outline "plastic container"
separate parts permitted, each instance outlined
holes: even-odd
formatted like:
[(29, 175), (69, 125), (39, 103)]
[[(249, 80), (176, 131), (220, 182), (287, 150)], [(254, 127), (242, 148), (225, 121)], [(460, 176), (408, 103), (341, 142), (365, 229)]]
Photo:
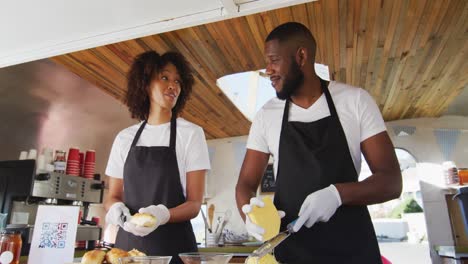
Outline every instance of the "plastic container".
[(0, 233), (0, 263), (5, 264), (19, 264), (20, 257), (21, 253), (22, 243), (21, 235), (19, 231), (3, 230)]
[(459, 180), (460, 185), (468, 184), (468, 168), (458, 168), (458, 172)]

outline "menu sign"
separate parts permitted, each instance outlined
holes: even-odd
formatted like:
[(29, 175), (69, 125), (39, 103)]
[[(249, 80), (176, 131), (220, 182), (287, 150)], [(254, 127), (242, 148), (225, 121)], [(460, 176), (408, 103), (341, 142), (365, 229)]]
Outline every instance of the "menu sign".
[(73, 262), (76, 235), (77, 231), (77, 220), (79, 216), (79, 206), (49, 206), (41, 205), (38, 208), (31, 245), (30, 252), (28, 259), (28, 264), (62, 264), (68, 262)]
[(273, 164), (269, 164), (266, 169), (261, 181), (261, 192), (275, 192), (275, 186), (274, 168)]

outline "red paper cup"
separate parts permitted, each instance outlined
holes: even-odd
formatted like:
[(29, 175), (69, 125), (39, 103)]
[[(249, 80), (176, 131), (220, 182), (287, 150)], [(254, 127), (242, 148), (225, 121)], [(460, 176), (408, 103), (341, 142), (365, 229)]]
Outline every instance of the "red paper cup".
[(82, 216), (83, 213), (81, 209), (79, 212), (78, 222), (78, 226), (81, 222)]
[(75, 161), (79, 162), (79, 149), (74, 147), (73, 147), (69, 149), (68, 157), (68, 161), (72, 160)]
[(98, 217), (92, 217), (91, 221), (95, 222), (97, 226), (99, 226), (100, 220), (100, 218)]
[(86, 151), (85, 162), (93, 162), (94, 164), (95, 160), (95, 151), (93, 150), (88, 150)]

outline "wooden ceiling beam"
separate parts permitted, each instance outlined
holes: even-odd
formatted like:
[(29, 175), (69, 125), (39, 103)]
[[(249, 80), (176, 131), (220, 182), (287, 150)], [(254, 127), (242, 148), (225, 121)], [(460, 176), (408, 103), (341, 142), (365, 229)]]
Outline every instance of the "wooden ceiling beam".
[[(364, 88), (374, 97), (382, 112), (385, 120), (440, 116), (448, 106), (467, 85), (468, 73), (468, 32), (468, 1), (464, 0), (328, 0), (311, 2), (246, 16), (140, 38), (55, 57), (51, 59), (92, 83), (118, 100), (123, 100), (126, 90), (126, 74), (135, 56), (144, 51), (152, 49), (161, 53), (171, 50), (178, 51), (184, 55), (193, 68), (196, 81), (193, 94), (181, 116), (202, 126), (208, 138), (216, 138), (247, 135), (250, 127), (250, 122), (237, 108), (216, 84), (217, 80), (225, 75), (264, 68), (264, 39), (271, 30), (281, 23), (289, 21), (296, 21), (307, 25), (317, 40), (316, 62), (328, 65), (332, 79)], [(235, 2), (231, 0), (222, 0), (228, 12), (235, 11)]]

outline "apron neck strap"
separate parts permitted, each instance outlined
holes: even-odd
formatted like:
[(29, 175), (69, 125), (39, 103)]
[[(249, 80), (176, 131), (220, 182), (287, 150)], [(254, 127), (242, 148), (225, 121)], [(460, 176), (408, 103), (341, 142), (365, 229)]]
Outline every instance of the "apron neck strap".
[(173, 112), (172, 114), (170, 128), (170, 148), (175, 151), (176, 139), (177, 132), (176, 119), (177, 118), (175, 113)]
[(331, 117), (335, 119), (338, 119), (338, 115), (333, 101), (329, 90), (324, 80), (321, 80), (322, 88), (323, 92), (325, 93), (326, 99), (329, 109)]
[[(176, 141), (176, 137), (177, 133), (176, 132), (177, 128), (176, 123), (176, 116), (173, 112), (170, 123), (170, 143), (169, 147), (173, 150), (175, 150)], [(147, 120), (145, 120), (141, 125), (138, 130), (133, 140), (131, 147), (135, 147), (138, 140), (139, 139), (144, 128), (147, 123)]]
[[(325, 94), (328, 106), (329, 106), (331, 116), (333, 117), (337, 117), (337, 113), (332, 99), (328, 88), (325, 80), (320, 79), (321, 87), (322, 90)], [(288, 123), (289, 117), (289, 108), (291, 99), (289, 98), (288, 98), (285, 105), (283, 115), (282, 124), (283, 126)]]
[(133, 140), (131, 147), (135, 147), (137, 142), (138, 142), (138, 140), (147, 122), (147, 120), (144, 120), (137, 132)]

